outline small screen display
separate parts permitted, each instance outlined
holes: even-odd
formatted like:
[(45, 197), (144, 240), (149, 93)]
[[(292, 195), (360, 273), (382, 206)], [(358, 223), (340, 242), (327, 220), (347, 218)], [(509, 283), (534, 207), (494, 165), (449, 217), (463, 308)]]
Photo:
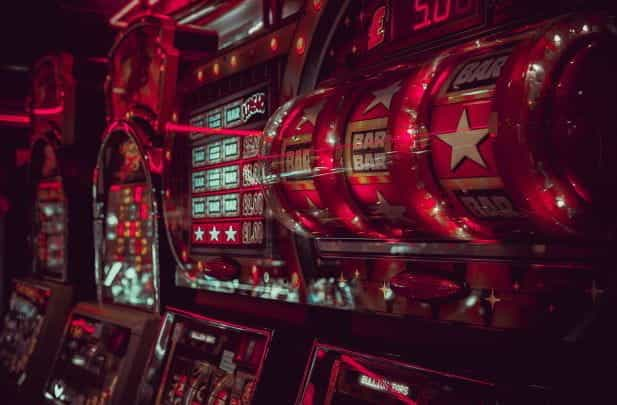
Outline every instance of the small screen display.
[(348, 351), (344, 349), (318, 344), (315, 348), (312, 358), (307, 366), (309, 372), (303, 388), (301, 403), (338, 405), (355, 404), (359, 405), (430, 404), (457, 405), (464, 404), (475, 405), (483, 404), (487, 405), (523, 403), (531, 403), (518, 398), (512, 401), (499, 398), (492, 384), (482, 381), (420, 368), (394, 360)]
[(155, 301), (155, 281), (153, 271), (153, 256), (152, 249), (154, 238), (154, 222), (151, 216), (152, 191), (146, 183), (134, 183), (130, 184), (114, 184), (110, 187), (108, 197), (108, 206), (105, 222), (105, 256), (102, 279), (102, 284), (104, 297), (112, 302), (153, 308)]
[(130, 338), (130, 329), (79, 315), (75, 315), (70, 320), (64, 340), (44, 394), (45, 398), (57, 404), (67, 404), (106, 403), (113, 395), (113, 391), (116, 385), (121, 363), (127, 351)]
[(66, 201), (62, 182), (59, 177), (39, 182), (36, 192), (35, 215), (34, 222), (35, 270), (44, 276), (56, 278), (62, 278), (64, 274), (66, 261), (65, 255), (66, 247)]
[(413, 0), (408, 2), (413, 3), (410, 18), (411, 29), (416, 32), (429, 29), (434, 26), (445, 24), (473, 15), (477, 12), (481, 0)]
[[(262, 168), (255, 153), (254, 140), (250, 137), (222, 137), (201, 135), (193, 137), (193, 170), (191, 176), (192, 238), (192, 247), (233, 246), (248, 246), (255, 247), (263, 244), (264, 211), (263, 206), (264, 197), (262, 187), (258, 179), (258, 171)], [(196, 163), (195, 156), (200, 154), (202, 150), (208, 150), (206, 164)]]
[(25, 371), (29, 360), (37, 343), (44, 320), (51, 292), (49, 289), (18, 281), (14, 283), (14, 287), (9, 304), (9, 308), (5, 315), (0, 334), (0, 361), (9, 374), (18, 379)]
[(242, 327), (229, 325), (212, 320), (194, 318), (173, 313), (167, 313), (158, 339), (161, 356), (151, 358), (145, 383), (140, 394), (140, 403), (150, 403), (158, 405), (177, 404), (251, 404), (254, 392), (259, 379), (263, 362), (267, 354), (270, 337), (268, 331), (247, 329)]

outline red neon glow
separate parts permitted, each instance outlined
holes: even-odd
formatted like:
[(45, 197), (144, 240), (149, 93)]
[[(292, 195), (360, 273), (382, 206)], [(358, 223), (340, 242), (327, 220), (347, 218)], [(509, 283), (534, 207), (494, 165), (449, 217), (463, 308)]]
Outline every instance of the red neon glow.
[(425, 29), (435, 24), (443, 23), (456, 18), (465, 16), (477, 7), (477, 0), (414, 0), (412, 21), (414, 21), (413, 28), (416, 31)]
[(270, 43), (270, 49), (274, 52), (278, 51), (279, 47), (279, 42), (277, 37), (275, 36), (271, 38)]
[(303, 55), (306, 49), (306, 47), (305, 40), (303, 36), (301, 36), (297, 38), (295, 46), (295, 50), (298, 55)]
[(53, 115), (58, 114), (63, 112), (64, 108), (62, 105), (60, 106), (49, 108), (35, 108), (33, 109), (33, 113), (38, 116), (38, 115), (42, 116), (47, 115)]
[(140, 0), (132, 0), (122, 8), (115, 14), (109, 19), (110, 25), (117, 27), (126, 27), (128, 23), (120, 21), (121, 19), (140, 4)]
[(407, 405), (417, 405), (417, 402), (395, 390), (392, 385), (387, 379), (380, 375), (370, 370), (361, 364), (351, 357), (347, 355), (341, 355), (341, 360), (346, 364), (351, 367), (355, 370), (367, 376), (380, 382), (387, 391), (390, 394), (395, 397), (403, 403)]
[(95, 327), (84, 320), (82, 319), (76, 319), (71, 322), (71, 326), (76, 327), (81, 329), (85, 332), (89, 334), (93, 334), (95, 330)]
[(5, 123), (20, 124), (25, 125), (29, 125), (31, 121), (29, 116), (23, 115), (16, 115), (4, 114), (0, 114), (0, 122)]
[(207, 135), (215, 135), (238, 136), (242, 137), (255, 136), (261, 136), (263, 131), (255, 130), (227, 129), (222, 129), (197, 127), (188, 125), (184, 125), (171, 123), (166, 123), (166, 130), (170, 132), (195, 133), (201, 133)]
[(322, 0), (312, 0), (312, 4), (313, 8), (315, 11), (319, 11), (322, 7), (323, 3)]

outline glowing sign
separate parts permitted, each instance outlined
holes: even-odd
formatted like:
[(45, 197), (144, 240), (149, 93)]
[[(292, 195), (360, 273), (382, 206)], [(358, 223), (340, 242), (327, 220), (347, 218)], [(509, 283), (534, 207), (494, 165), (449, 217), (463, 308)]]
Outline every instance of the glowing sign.
[(478, 7), (479, 0), (414, 0), (412, 19), (412, 27), (414, 31), (423, 30), (435, 25), (447, 23), (453, 20), (466, 17), (474, 13)]
[(266, 95), (263, 91), (252, 95), (247, 98), (242, 104), (242, 118), (243, 122), (247, 122), (254, 116), (258, 115), (262, 115), (266, 113)]
[(396, 383), (383, 379), (376, 379), (363, 374), (361, 374), (358, 379), (358, 383), (363, 386), (377, 391), (383, 392), (387, 392), (394, 391), (406, 396), (409, 395), (409, 386), (400, 383)]
[(208, 128), (231, 128), (246, 124), (250, 122), (265, 119), (267, 116), (267, 92), (260, 91), (234, 100), (221, 106), (208, 110), (201, 114), (192, 118), (190, 123), (195, 126), (204, 126)]

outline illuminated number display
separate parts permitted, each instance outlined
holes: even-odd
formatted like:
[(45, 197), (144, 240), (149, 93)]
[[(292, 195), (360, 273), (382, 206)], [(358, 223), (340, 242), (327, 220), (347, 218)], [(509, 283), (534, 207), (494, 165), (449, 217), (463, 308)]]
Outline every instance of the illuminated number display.
[(235, 188), (239, 186), (239, 165), (234, 165), (232, 166), (227, 166), (223, 168), (224, 187), (228, 189), (229, 188)]
[(210, 190), (215, 191), (221, 189), (222, 185), (222, 172), (221, 168), (214, 168), (216, 169), (211, 169), (206, 172), (207, 174), (207, 189)]
[(477, 12), (479, 6), (480, 0), (412, 0), (413, 4), (412, 19), (411, 17), (413, 31), (418, 31), (427, 29), (434, 25), (438, 25), (469, 16)]
[(212, 128), (220, 128), (223, 126), (222, 113), (219, 109), (215, 111), (207, 114), (207, 127)]
[(208, 196), (207, 199), (207, 216), (210, 217), (220, 217), (222, 213), (221, 201), (220, 196)]
[(239, 212), (239, 194), (235, 193), (236, 194), (231, 194), (222, 196), (223, 200), (223, 207), (225, 216), (238, 216)]
[(206, 200), (203, 198), (193, 198), (192, 201), (192, 215), (197, 218), (204, 217), (206, 214)]
[[(227, 246), (254, 248), (264, 243), (265, 217), (265, 198), (261, 187), (260, 174), (263, 167), (259, 161), (260, 137), (221, 136), (212, 134), (195, 133), (191, 135), (192, 146), (191, 151), (192, 168), (190, 201), (192, 225), (191, 248), (213, 248)], [(267, 119), (268, 103), (268, 93), (263, 90), (250, 93), (210, 109), (200, 112), (188, 120), (193, 125), (214, 128), (232, 128)]]
[(194, 192), (198, 192), (205, 191), (206, 185), (206, 178), (205, 173), (207, 172), (199, 171), (201, 172), (196, 172), (192, 174), (192, 191)]
[(214, 142), (210, 144), (209, 144), (207, 148), (208, 148), (208, 157), (207, 162), (210, 164), (217, 163), (221, 161), (222, 155), (222, 147), (221, 142)]
[(224, 159), (226, 161), (238, 159), (240, 157), (239, 144), (239, 139), (235, 137), (233, 138), (228, 138), (223, 141)]
[(264, 194), (260, 187), (259, 173), (261, 168), (258, 158), (259, 139), (232, 137), (209, 137), (197, 136), (192, 138), (195, 143), (192, 149), (192, 161), (194, 170), (191, 175), (191, 188), (192, 246), (197, 247), (245, 246), (257, 246), (264, 244), (265, 214), (265, 201)]
[(204, 165), (206, 162), (206, 151), (204, 147), (198, 147), (193, 150), (192, 157), (192, 161), (193, 167), (198, 167)]

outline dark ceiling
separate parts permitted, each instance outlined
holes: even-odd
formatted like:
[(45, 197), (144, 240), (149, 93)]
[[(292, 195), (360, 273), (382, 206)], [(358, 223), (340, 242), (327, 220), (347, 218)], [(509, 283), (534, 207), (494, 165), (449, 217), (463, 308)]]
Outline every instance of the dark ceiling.
[(128, 0), (9, 0), (3, 6), (0, 15), (0, 108), (9, 109), (23, 105), (23, 100), (28, 91), (28, 70), (36, 59), (47, 53), (61, 50), (71, 52), (78, 58), (99, 57), (105, 56), (112, 44), (115, 33), (108, 23), (109, 17), (122, 7)]

